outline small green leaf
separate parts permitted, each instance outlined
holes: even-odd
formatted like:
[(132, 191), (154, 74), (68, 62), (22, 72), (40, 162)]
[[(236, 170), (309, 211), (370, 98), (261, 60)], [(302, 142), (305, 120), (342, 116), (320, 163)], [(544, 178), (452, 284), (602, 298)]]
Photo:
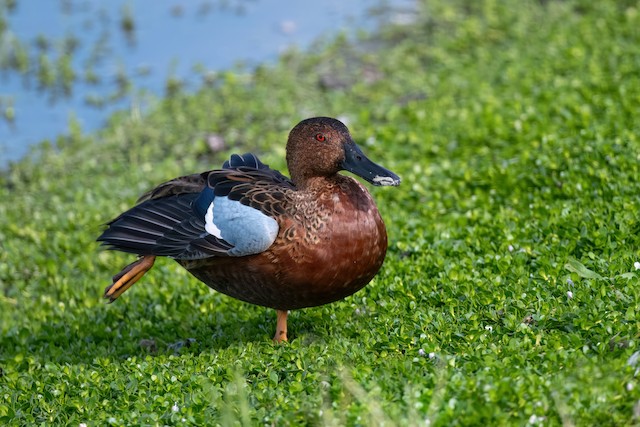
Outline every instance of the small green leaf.
[(627, 280), (632, 279), (636, 277), (636, 273), (632, 272), (628, 272), (616, 276), (616, 278), (627, 279)]
[(278, 379), (279, 381), (278, 374), (274, 371), (270, 371), (269, 375), (269, 379), (276, 385), (278, 384)]
[(564, 266), (566, 269), (579, 275), (580, 277), (588, 279), (596, 279), (603, 280), (604, 277), (597, 273), (589, 269), (581, 263), (575, 259), (569, 258), (568, 262)]

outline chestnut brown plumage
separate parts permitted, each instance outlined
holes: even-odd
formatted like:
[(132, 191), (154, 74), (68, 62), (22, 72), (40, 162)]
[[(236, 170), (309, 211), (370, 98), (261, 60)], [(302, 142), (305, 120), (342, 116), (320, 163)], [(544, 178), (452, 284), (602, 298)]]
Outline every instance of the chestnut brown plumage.
[[(387, 236), (384, 224), (373, 199), (365, 187), (353, 178), (339, 174), (340, 170), (348, 170), (376, 185), (398, 185), (400, 180), (395, 174), (369, 161), (352, 139), (346, 126), (335, 119), (320, 117), (301, 121), (290, 133), (287, 145), (287, 158), (291, 179), (268, 167), (253, 155), (233, 156), (221, 169), (175, 179), (160, 185), (142, 197), (138, 205), (112, 221), (98, 240), (110, 248), (138, 254), (141, 258), (123, 269), (105, 291), (105, 297), (113, 301), (151, 268), (156, 256), (170, 256), (197, 278), (215, 290), (243, 301), (279, 310), (275, 341), (287, 340), (286, 317), (289, 310), (326, 304), (353, 294), (367, 284), (381, 268), (387, 249)], [(216, 219), (223, 200), (234, 213), (243, 206), (252, 208), (247, 213), (258, 215), (256, 230), (244, 228), (239, 231), (233, 221), (240, 221), (239, 214), (230, 219)], [(273, 237), (257, 254), (230, 243), (243, 232), (264, 239), (273, 222)]]

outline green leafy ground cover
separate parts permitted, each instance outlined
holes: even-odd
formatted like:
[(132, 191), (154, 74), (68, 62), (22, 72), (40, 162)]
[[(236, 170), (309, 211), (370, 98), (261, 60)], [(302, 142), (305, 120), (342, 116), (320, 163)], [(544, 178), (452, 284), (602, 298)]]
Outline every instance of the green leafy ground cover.
[[(389, 425), (626, 425), (640, 422), (640, 387), (638, 375), (640, 272), (639, 174), (640, 148), (640, 10), (638, 2), (528, 1), (434, 2), (424, 3), (414, 24), (387, 28), (354, 44), (341, 38), (308, 54), (288, 53), (276, 65), (249, 72), (223, 73), (195, 95), (176, 93), (143, 115), (134, 109), (113, 118), (103, 131), (87, 136), (72, 123), (70, 135), (10, 168), (0, 179), (0, 424), (174, 425), (252, 424)], [(285, 134), (299, 119), (316, 115), (343, 116), (371, 158), (402, 175), (402, 187), (372, 189), (388, 226), (390, 249), (382, 271), (367, 288), (339, 303), (292, 313), (289, 344), (271, 344), (275, 316), (272, 310), (251, 306), (209, 290), (169, 260), (157, 263), (152, 273), (111, 306), (99, 298), (110, 277), (132, 258), (98, 250), (95, 240), (101, 224), (131, 205), (139, 194), (167, 178), (217, 167), (230, 152), (256, 151), (270, 165), (283, 169)], [(214, 155), (204, 143), (209, 133), (223, 136), (228, 148)]]

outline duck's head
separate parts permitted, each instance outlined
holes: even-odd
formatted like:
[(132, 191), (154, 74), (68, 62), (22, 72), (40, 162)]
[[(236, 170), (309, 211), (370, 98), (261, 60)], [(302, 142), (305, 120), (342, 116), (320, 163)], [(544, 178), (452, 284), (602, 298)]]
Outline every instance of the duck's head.
[(398, 186), (401, 180), (396, 174), (369, 160), (353, 140), (346, 126), (338, 120), (326, 117), (317, 117), (304, 120), (297, 124), (290, 132), (287, 145), (287, 162), (292, 179), (296, 185), (304, 187), (309, 180), (318, 177), (330, 177), (343, 170), (349, 171), (359, 176), (374, 185), (381, 186)]

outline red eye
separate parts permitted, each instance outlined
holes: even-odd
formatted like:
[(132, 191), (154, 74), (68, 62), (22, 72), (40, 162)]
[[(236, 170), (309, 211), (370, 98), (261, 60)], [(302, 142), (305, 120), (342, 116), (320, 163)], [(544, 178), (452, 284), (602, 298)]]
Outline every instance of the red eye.
[(319, 133), (315, 135), (315, 139), (320, 142), (324, 142), (326, 139), (326, 138), (323, 133)]

